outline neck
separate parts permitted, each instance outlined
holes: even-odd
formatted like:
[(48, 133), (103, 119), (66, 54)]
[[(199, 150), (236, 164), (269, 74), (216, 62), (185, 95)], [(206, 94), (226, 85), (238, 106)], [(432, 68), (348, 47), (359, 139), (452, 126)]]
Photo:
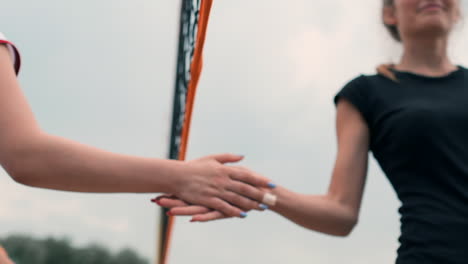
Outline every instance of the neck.
[(397, 70), (407, 71), (429, 76), (440, 76), (445, 75), (457, 69), (457, 66), (452, 63), (448, 57), (447, 50), (448, 44), (448, 40), (445, 36), (440, 38), (432, 39), (428, 41), (427, 39), (406, 39), (403, 44), (404, 48), (404, 52), (400, 62), (396, 67)]

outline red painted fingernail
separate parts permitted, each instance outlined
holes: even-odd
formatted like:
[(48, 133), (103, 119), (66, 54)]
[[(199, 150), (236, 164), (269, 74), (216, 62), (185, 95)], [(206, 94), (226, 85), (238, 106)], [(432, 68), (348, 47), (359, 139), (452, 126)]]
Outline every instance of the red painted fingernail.
[(172, 216), (174, 215), (170, 212), (172, 211), (169, 211), (165, 214), (168, 216)]
[(160, 199), (165, 198), (163, 197), (159, 197), (152, 199), (151, 202), (155, 203), (161, 206)]

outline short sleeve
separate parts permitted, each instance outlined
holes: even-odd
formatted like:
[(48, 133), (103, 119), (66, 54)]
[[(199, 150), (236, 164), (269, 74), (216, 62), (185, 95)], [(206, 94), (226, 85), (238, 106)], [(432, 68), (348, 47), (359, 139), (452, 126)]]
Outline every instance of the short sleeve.
[(361, 75), (348, 83), (338, 92), (334, 98), (335, 105), (337, 105), (340, 99), (345, 99), (347, 100), (356, 107), (366, 121), (369, 126), (371, 125), (371, 112), (372, 114), (371, 107), (369, 89), (365, 76)]
[(7, 40), (5, 36), (0, 32), (0, 44), (2, 44), (6, 45), (6, 46), (10, 52), (11, 57), (13, 62), (13, 64), (16, 74), (18, 74), (20, 69), (21, 64), (21, 60), (20, 55), (17, 49), (13, 43)]

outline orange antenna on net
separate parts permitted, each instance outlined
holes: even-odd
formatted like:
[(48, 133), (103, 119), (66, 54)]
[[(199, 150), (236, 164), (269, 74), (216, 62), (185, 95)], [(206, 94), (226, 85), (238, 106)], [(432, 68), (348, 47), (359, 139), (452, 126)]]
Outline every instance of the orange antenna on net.
[[(173, 110), (169, 151), (169, 159), (185, 160), (187, 150), (191, 121), (193, 107), (198, 83), (201, 75), (203, 63), (203, 52), (209, 18), (213, 0), (181, 0), (181, 8), (178, 49), (175, 88), (173, 106)], [(162, 209), (160, 229), (160, 238), (158, 248), (158, 264), (167, 264), (172, 234), (174, 227), (174, 217), (166, 215), (168, 209)]]

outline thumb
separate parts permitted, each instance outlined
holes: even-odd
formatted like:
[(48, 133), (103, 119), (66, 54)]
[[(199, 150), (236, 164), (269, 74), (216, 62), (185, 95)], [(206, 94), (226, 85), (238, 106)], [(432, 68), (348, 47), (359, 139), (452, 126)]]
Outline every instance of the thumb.
[(243, 155), (239, 155), (224, 153), (226, 154), (217, 154), (212, 156), (212, 158), (219, 162), (223, 164), (225, 163), (229, 163), (238, 162), (244, 159), (244, 157)]

